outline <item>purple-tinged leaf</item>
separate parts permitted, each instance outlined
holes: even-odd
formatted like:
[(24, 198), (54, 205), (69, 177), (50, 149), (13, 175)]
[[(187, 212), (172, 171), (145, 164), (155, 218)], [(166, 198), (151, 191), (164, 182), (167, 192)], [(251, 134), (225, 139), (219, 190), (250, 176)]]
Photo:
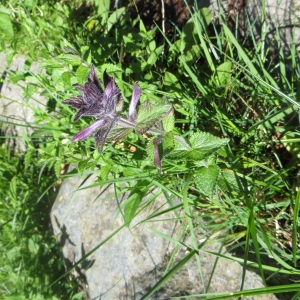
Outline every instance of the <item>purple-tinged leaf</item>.
[(103, 104), (105, 108), (105, 112), (108, 113), (110, 113), (116, 110), (116, 106), (118, 98), (119, 94), (120, 96), (120, 91), (116, 86), (114, 80), (112, 79), (107, 85), (104, 92), (103, 100)]
[(111, 130), (107, 138), (107, 141), (112, 142), (116, 142), (120, 140), (132, 132), (133, 129), (135, 124), (128, 121), (122, 118), (118, 118), (118, 119), (115, 124), (115, 125)]
[(108, 120), (106, 119), (97, 119), (96, 121), (89, 126), (84, 129), (76, 134), (73, 138), (72, 141), (79, 141), (84, 140), (90, 136), (93, 132), (99, 128), (99, 127), (104, 126), (108, 123)]
[(139, 107), (139, 110), (136, 122), (136, 128), (135, 128), (137, 133), (142, 134), (146, 133), (147, 131), (153, 128), (156, 123), (163, 119), (163, 117), (172, 112), (172, 108), (171, 104), (167, 104), (155, 105), (151, 103), (146, 101), (147, 102), (143, 102)]
[(136, 107), (140, 98), (141, 94), (141, 90), (138, 84), (136, 83), (134, 87), (130, 104), (129, 109), (129, 121), (134, 122), (135, 122), (136, 118)]
[(91, 69), (89, 77), (89, 82), (93, 82), (102, 93), (103, 93), (103, 90), (100, 84), (100, 82), (96, 74), (95, 69), (93, 64), (91, 67)]
[(82, 97), (74, 97), (72, 98), (71, 98), (67, 100), (62, 101), (62, 103), (70, 106), (73, 108), (78, 109), (80, 109), (83, 104), (82, 105), (83, 100)]
[(154, 146), (154, 164), (159, 171), (161, 172), (162, 166), (162, 165), (159, 153), (158, 143), (159, 143), (158, 139), (154, 139), (152, 142)]
[(108, 74), (107, 74), (106, 69), (103, 74), (103, 80), (105, 89), (108, 84), (112, 79)]
[(107, 137), (114, 125), (117, 119), (117, 116), (116, 118), (112, 118), (108, 117), (103, 119), (106, 121), (105, 126), (101, 127), (97, 132), (94, 137), (96, 142), (96, 146), (99, 152), (100, 153), (101, 153)]

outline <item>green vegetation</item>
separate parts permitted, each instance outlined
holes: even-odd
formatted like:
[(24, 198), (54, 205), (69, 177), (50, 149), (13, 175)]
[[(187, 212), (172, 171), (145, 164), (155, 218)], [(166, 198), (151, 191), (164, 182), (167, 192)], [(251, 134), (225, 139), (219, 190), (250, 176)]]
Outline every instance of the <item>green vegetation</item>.
[[(224, 243), (229, 251), (243, 248), (243, 259), (236, 258), (245, 268), (250, 265), (258, 270), (267, 287), (272, 274), (299, 275), (298, 220), (300, 194), (299, 188), (299, 102), (299, 67), (296, 63), (297, 55), (295, 44), (291, 47), (289, 70), (280, 47), (278, 65), (268, 64), (268, 49), (264, 45), (266, 32), (262, 31), (260, 40), (256, 40), (252, 31), (243, 39), (231, 30), (223, 13), (218, 18), (218, 26), (212, 22), (212, 14), (208, 9), (190, 10), (190, 19), (182, 28), (175, 25), (168, 34), (158, 27), (141, 19), (135, 12), (134, 3), (126, 1), (117, 9), (110, 6), (110, 1), (34, 1), (0, 0), (0, 22), (1, 50), (7, 54), (7, 63), (11, 63), (14, 56), (21, 53), (27, 55), (25, 70), (9, 71), (6, 79), (15, 84), (23, 82), (24, 106), (28, 106), (28, 100), (36, 91), (48, 100), (44, 108), (30, 105), (35, 117), (32, 136), (23, 135), (26, 148), (25, 153), (16, 153), (9, 146), (13, 137), (3, 137), (0, 152), (0, 208), (0, 249), (1, 253), (0, 292), (3, 299), (80, 299), (75, 283), (64, 272), (60, 251), (49, 229), (49, 212), (62, 179), (61, 166), (71, 163), (79, 165), (74, 173), (83, 176), (88, 172), (100, 169), (99, 184), (126, 181), (132, 193), (123, 205), (124, 222), (127, 226), (143, 205), (142, 198), (151, 187), (157, 187), (167, 198), (180, 197), (185, 216), (181, 216), (183, 229), (190, 234), (193, 243), (188, 256), (198, 258), (200, 248), (195, 231), (199, 212), (209, 231), (208, 236)], [(74, 124), (75, 111), (61, 102), (79, 94), (72, 84), (84, 84), (87, 80), (91, 64), (95, 64), (97, 76), (101, 78), (104, 71), (113, 76), (124, 97), (123, 117), (126, 117), (134, 83), (138, 82), (142, 92), (140, 103), (147, 101), (163, 106), (161, 99), (166, 99), (174, 107), (174, 113), (163, 120), (165, 135), (159, 150), (163, 168), (160, 173), (154, 165), (156, 137), (139, 135), (132, 132), (120, 142), (106, 144), (101, 154), (97, 151), (93, 139), (70, 143), (71, 137), (91, 123), (90, 117), (83, 117)], [(270, 286), (263, 290), (243, 291), (243, 295), (294, 292), (290, 299), (297, 299), (300, 293), (297, 284)], [(32, 62), (40, 62), (46, 72), (39, 75), (29, 72)], [(173, 268), (150, 290), (149, 295), (161, 286), (177, 269)], [(275, 265), (267, 265), (263, 260), (267, 255), (273, 259)], [(233, 295), (224, 294), (209, 299), (224, 299)], [(143, 121), (151, 118), (144, 111)], [(15, 121), (2, 121), (4, 126)]]

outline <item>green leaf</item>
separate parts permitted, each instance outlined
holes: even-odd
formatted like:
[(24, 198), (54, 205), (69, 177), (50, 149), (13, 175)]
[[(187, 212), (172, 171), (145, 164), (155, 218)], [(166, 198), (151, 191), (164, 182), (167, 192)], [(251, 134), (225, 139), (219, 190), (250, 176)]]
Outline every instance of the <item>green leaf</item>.
[(91, 69), (86, 66), (85, 66), (82, 65), (77, 68), (76, 73), (77, 80), (79, 84), (84, 84), (82, 83), (86, 82), (88, 74), (90, 70)]
[(223, 191), (238, 192), (238, 193), (243, 192), (244, 188), (244, 184), (242, 179), (237, 176), (233, 171), (229, 170), (222, 170), (220, 174), (222, 176), (220, 176), (217, 184)]
[(11, 198), (11, 200), (13, 200), (17, 201), (17, 178), (18, 177), (14, 176), (11, 181), (10, 184), (9, 190), (9, 194)]
[(31, 239), (29, 239), (28, 242), (28, 248), (31, 253), (32, 254), (36, 255), (38, 253), (39, 249), (39, 245), (36, 243)]
[(187, 63), (193, 63), (198, 59), (200, 58), (202, 53), (201, 54), (201, 49), (199, 45), (193, 45), (190, 49), (189, 48), (184, 56)]
[(61, 61), (69, 65), (69, 64), (73, 66), (77, 66), (81, 65), (82, 61), (81, 63), (81, 59), (78, 55), (70, 54), (62, 54), (57, 57), (58, 62), (59, 61)]
[(71, 77), (72, 77), (70, 72), (65, 72), (61, 74), (61, 78), (65, 85), (67, 86), (71, 86)]
[(211, 9), (210, 9), (206, 7), (203, 8), (199, 10), (199, 14), (201, 15), (205, 22), (205, 24), (206, 26), (210, 24), (212, 20), (213, 15)]
[(7, 39), (8, 38), (13, 38), (14, 34), (13, 26), (11, 20), (10, 15), (2, 12), (0, 14), (0, 33), (3, 32)]
[(151, 65), (150, 66), (154, 65), (157, 59), (158, 58), (156, 53), (154, 52), (152, 52), (148, 58), (147, 61), (147, 65)]
[(162, 157), (167, 155), (172, 151), (173, 151), (175, 146), (174, 137), (172, 133), (170, 132), (168, 132), (162, 139)]
[(182, 54), (185, 50), (190, 49), (191, 45), (193, 41), (194, 22), (191, 18), (185, 25), (182, 30), (181, 37), (180, 51)]
[(178, 83), (178, 78), (173, 74), (167, 71), (165, 73), (164, 81), (164, 85), (168, 86), (177, 85)]
[(169, 115), (165, 117), (162, 121), (163, 127), (166, 132), (170, 132), (173, 131), (174, 127), (175, 120), (174, 115), (175, 114), (171, 113)]
[(109, 173), (111, 172), (112, 166), (111, 164), (106, 164), (108, 165), (101, 166), (100, 172), (102, 180), (107, 180), (108, 178)]
[(110, 0), (94, 0), (94, 2), (98, 9), (97, 13), (102, 17), (101, 24), (102, 25), (106, 24), (108, 17), (110, 5)]
[(206, 167), (202, 167), (196, 171), (196, 178), (195, 180), (197, 188), (206, 196), (211, 197), (215, 189), (218, 178), (220, 171), (216, 164), (214, 163)]
[(123, 72), (123, 70), (121, 68), (114, 64), (106, 63), (101, 65), (101, 70), (102, 74), (106, 69), (107, 73), (112, 73)]
[(229, 141), (228, 139), (221, 139), (214, 136), (208, 133), (204, 133), (202, 132), (200, 133), (196, 133), (191, 136), (189, 140), (191, 145), (191, 147), (194, 149), (187, 155), (191, 158), (195, 160), (202, 160), (226, 145)]
[(58, 179), (60, 177), (61, 165), (61, 160), (57, 160), (54, 165), (55, 174)]
[(290, 153), (295, 157), (300, 158), (300, 140), (299, 138), (295, 138), (292, 136), (290, 136), (287, 134), (282, 137), (283, 143), (283, 144)]
[(139, 24), (139, 28), (141, 32), (146, 34), (147, 32), (147, 31), (144, 24), (142, 20), (140, 20)]
[(230, 79), (231, 74), (232, 64), (231, 62), (224, 62), (224, 63), (218, 66), (216, 70), (217, 73), (215, 77), (218, 84), (223, 85), (228, 84)]
[(155, 40), (151, 40), (149, 44), (149, 48), (150, 52), (154, 52), (156, 48), (156, 41)]
[(82, 160), (78, 162), (78, 166), (77, 168), (80, 176), (83, 177), (86, 170), (95, 165), (96, 163), (97, 162), (86, 160)]
[(33, 155), (36, 150), (34, 149), (30, 150), (29, 149), (25, 155), (25, 160), (24, 158), (25, 162), (24, 171), (26, 171), (28, 167), (31, 162)]
[(128, 198), (125, 205), (124, 212), (124, 217), (126, 226), (129, 227), (130, 224), (132, 220), (136, 215), (136, 212), (142, 200), (148, 191), (148, 187), (149, 183), (146, 181), (139, 181), (136, 186), (132, 189)]
[(124, 12), (125, 11), (125, 7), (122, 7), (118, 9), (111, 14), (107, 21), (107, 25), (106, 32), (107, 34), (115, 23), (116, 24)]
[(84, 294), (84, 292), (78, 292), (80, 293), (76, 293), (76, 294), (72, 296), (71, 300), (81, 300)]
[(136, 122), (136, 132), (140, 134), (144, 134), (145, 133), (151, 128), (155, 125), (155, 123), (159, 121), (163, 118), (166, 113), (172, 109), (172, 105), (170, 104), (153, 104), (147, 101), (145, 102), (144, 102), (140, 105)]
[(181, 136), (177, 135), (175, 135), (173, 136), (174, 140), (174, 147), (173, 151), (167, 156), (177, 159), (181, 159), (185, 157), (192, 149), (188, 142)]

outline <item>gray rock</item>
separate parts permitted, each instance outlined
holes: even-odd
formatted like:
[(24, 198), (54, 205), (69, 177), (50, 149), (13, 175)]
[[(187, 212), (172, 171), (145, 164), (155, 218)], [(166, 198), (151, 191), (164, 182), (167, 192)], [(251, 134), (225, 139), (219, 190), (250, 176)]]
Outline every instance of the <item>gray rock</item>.
[[(129, 228), (125, 227), (113, 236), (88, 257), (72, 274), (79, 279), (88, 299), (141, 299), (162, 277), (175, 245), (167, 240), (149, 230), (149, 226), (177, 240), (180, 229), (180, 223), (175, 221), (173, 212), (166, 213), (159, 217), (145, 221), (154, 211), (161, 211), (169, 207), (165, 199), (161, 195), (137, 215)], [(62, 246), (65, 259), (68, 268), (78, 261), (87, 253), (96, 247), (124, 223), (122, 215), (118, 211), (118, 206), (115, 196), (114, 188), (110, 185), (101, 190), (99, 186), (81, 190), (76, 190), (80, 187), (86, 187), (94, 183), (95, 176), (89, 177), (84, 183), (81, 178), (76, 176), (65, 180), (63, 182), (51, 213), (51, 218), (54, 231)], [(157, 291), (149, 299), (169, 299), (174, 296), (203, 293), (204, 289), (199, 273), (195, 256)], [(210, 284), (209, 291), (214, 292), (230, 292), (239, 291), (242, 275), (242, 266), (236, 262), (224, 259), (219, 259)], [(216, 257), (206, 251), (218, 253), (220, 247), (220, 243), (206, 244), (200, 251), (200, 257), (205, 286), (208, 284), (214, 265)], [(247, 271), (244, 289), (263, 287), (262, 280), (257, 274)], [(176, 252), (174, 265), (189, 253), (186, 247), (181, 246)], [(277, 299), (272, 294), (248, 299)], [(199, 240), (206, 239), (202, 232)]]
[[(25, 68), (26, 56), (15, 55), (8, 70), (6, 59), (6, 54), (2, 52), (0, 55), (0, 77), (6, 81), (1, 85), (0, 96), (0, 121), (2, 124), (3, 135), (11, 137), (10, 144), (15, 151), (25, 151), (26, 149), (22, 137), (24, 131), (28, 136), (34, 131), (31, 127), (34, 121), (34, 115), (33, 110), (39, 107), (43, 107), (47, 100), (38, 93), (34, 93), (28, 100), (25, 99), (23, 87), (27, 85), (23, 82), (19, 82), (18, 84), (14, 84), (8, 81), (8, 77), (7, 72), (16, 70), (23, 71)], [(31, 63), (30, 71), (37, 74), (41, 73), (42, 71), (38, 63)]]

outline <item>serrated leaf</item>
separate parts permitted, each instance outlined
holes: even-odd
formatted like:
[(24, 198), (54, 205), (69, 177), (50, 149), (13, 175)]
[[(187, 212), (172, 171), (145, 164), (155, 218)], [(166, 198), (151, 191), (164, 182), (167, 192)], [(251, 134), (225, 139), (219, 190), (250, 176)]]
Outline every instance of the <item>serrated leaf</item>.
[(177, 159), (183, 158), (189, 154), (189, 152), (193, 150), (189, 144), (183, 137), (178, 135), (174, 135), (174, 149), (169, 155), (169, 156), (174, 158)]
[(97, 162), (93, 161), (86, 160), (82, 160), (78, 162), (78, 166), (77, 169), (81, 177), (83, 177), (84, 174), (86, 170), (88, 170), (90, 168), (95, 166)]
[(67, 39), (63, 38), (60, 42), (61, 49), (63, 49), (64, 53), (78, 54), (78, 51), (77, 50), (72, 43), (70, 43)]
[(152, 139), (150, 140), (149, 140), (147, 144), (146, 149), (148, 156), (152, 163), (154, 160), (154, 146), (152, 141), (154, 139)]
[(94, 2), (98, 9), (97, 11), (98, 15), (100, 15), (102, 19), (101, 22), (102, 25), (106, 24), (108, 17), (110, 4), (110, 0), (95, 0)]
[(164, 156), (168, 155), (172, 150), (173, 152), (175, 145), (174, 141), (174, 137), (172, 133), (168, 132), (162, 139), (162, 145), (163, 155), (161, 156)]
[(83, 160), (78, 162), (78, 166), (77, 168), (80, 176), (83, 177), (85, 171), (87, 167), (87, 161)]
[(62, 66), (62, 64), (56, 61), (44, 61), (46, 62), (42, 62), (41, 65), (42, 67), (46, 69), (61, 68)]
[(170, 132), (173, 131), (174, 127), (175, 120), (174, 115), (175, 114), (171, 113), (169, 115), (165, 117), (162, 121), (163, 127), (166, 132)]
[(169, 104), (155, 105), (151, 103), (146, 101), (141, 104), (139, 108), (138, 115), (136, 121), (136, 132), (140, 134), (144, 134), (145, 133), (151, 128), (159, 121), (163, 118), (166, 113), (172, 109), (172, 105)]
[(215, 190), (216, 185), (220, 171), (216, 164), (212, 164), (207, 167), (203, 167), (199, 168), (195, 174), (196, 177), (195, 182), (198, 189), (206, 196), (211, 197), (213, 193)]
[(54, 167), (56, 177), (58, 178), (60, 177), (61, 165), (61, 161), (59, 160), (55, 162)]
[(111, 171), (112, 165), (108, 164), (104, 166), (101, 166), (100, 172), (102, 180), (107, 180), (109, 172)]
[(189, 140), (192, 148), (193, 150), (187, 155), (191, 158), (195, 160), (202, 160), (226, 145), (229, 141), (228, 139), (221, 139), (214, 136), (208, 133), (202, 133), (204, 132), (200, 133), (196, 133), (191, 136)]
[(107, 137), (106, 141), (109, 142), (115, 142), (119, 141), (128, 135), (132, 132), (132, 128), (123, 128), (115, 126), (110, 131), (108, 136)]
[(43, 135), (53, 136), (53, 128), (41, 128), (43, 129), (39, 129), (35, 130), (31, 136), (33, 138), (39, 138), (45, 136)]

